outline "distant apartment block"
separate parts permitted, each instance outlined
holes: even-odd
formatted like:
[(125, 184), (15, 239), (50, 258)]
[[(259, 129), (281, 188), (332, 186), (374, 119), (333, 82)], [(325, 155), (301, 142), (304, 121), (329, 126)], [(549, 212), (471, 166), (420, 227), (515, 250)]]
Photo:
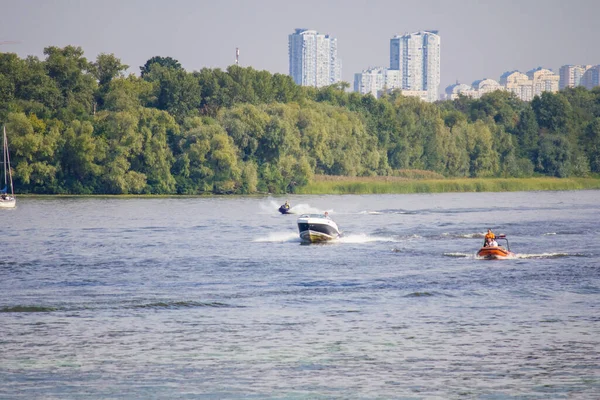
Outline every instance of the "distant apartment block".
[(294, 33), (289, 35), (289, 73), (297, 84), (304, 86), (308, 86), (321, 87), (330, 85), (341, 81), (341, 62), (338, 57), (337, 50), (337, 39), (327, 35), (319, 34), (316, 30), (296, 29)]
[(355, 74), (354, 85), (354, 91), (363, 94), (371, 94), (378, 99), (384, 94), (389, 94), (396, 91), (405, 96), (412, 97), (416, 97), (423, 101), (427, 102), (431, 101), (429, 92), (424, 90), (407, 90), (401, 88), (401, 77), (398, 70), (394, 70), (378, 67), (365, 70), (360, 73)]
[(559, 73), (560, 80), (559, 81), (559, 89), (562, 90), (568, 87), (575, 87), (580, 86), (582, 77), (586, 71), (592, 67), (591, 65), (565, 65), (560, 68)]
[(527, 76), (532, 80), (533, 92), (533, 96), (540, 96), (542, 92), (549, 92), (554, 93), (558, 92), (559, 88), (559, 75), (554, 74), (551, 70), (545, 69), (538, 67), (538, 68), (531, 70), (527, 72)]
[(533, 82), (526, 73), (524, 74), (518, 71), (512, 71), (506, 72), (500, 77), (500, 84), (504, 89), (513, 93), (520, 99), (524, 101), (530, 101), (534, 98)]
[(486, 78), (486, 79), (476, 81), (469, 85), (457, 83), (449, 86), (445, 89), (446, 99), (452, 100), (457, 99), (460, 95), (478, 99), (483, 95), (498, 90), (503, 90), (503, 87), (495, 80)]
[(585, 71), (580, 81), (580, 85), (585, 87), (590, 90), (595, 87), (600, 86), (600, 65), (596, 65), (589, 68)]
[(399, 70), (392, 70), (381, 67), (376, 67), (367, 69), (355, 74), (354, 79), (354, 91), (363, 94), (371, 94), (376, 98), (380, 97), (383, 92), (387, 90), (399, 89), (401, 86)]
[(461, 95), (468, 96), (474, 98), (479, 98), (485, 94), (498, 90), (505, 90), (515, 94), (520, 99), (524, 101), (530, 101), (537, 95), (541, 95), (542, 92), (557, 92), (559, 88), (559, 76), (555, 74), (550, 70), (541, 68), (536, 68), (524, 74), (518, 71), (510, 71), (501, 75), (499, 82), (490, 79), (486, 79), (474, 82), (472, 86), (457, 83), (446, 88), (446, 99), (454, 99)]
[(430, 102), (437, 101), (439, 96), (440, 74), (440, 45), (441, 41), (438, 31), (420, 31), (414, 33), (394, 36), (390, 41), (390, 70), (399, 70), (401, 90), (409, 92), (427, 92), (426, 100)]
[(458, 98), (462, 95), (474, 98), (478, 98), (478, 94), (474, 90), (472, 86), (466, 84), (462, 84), (458, 82), (449, 86), (445, 90), (446, 100), (454, 100)]

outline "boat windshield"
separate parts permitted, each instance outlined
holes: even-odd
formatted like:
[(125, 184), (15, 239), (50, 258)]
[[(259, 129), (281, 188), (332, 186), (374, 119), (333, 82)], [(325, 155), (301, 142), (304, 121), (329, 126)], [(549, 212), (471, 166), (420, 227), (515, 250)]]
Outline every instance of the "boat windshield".
[(327, 218), (329, 217), (324, 214), (305, 214), (301, 215), (301, 218)]

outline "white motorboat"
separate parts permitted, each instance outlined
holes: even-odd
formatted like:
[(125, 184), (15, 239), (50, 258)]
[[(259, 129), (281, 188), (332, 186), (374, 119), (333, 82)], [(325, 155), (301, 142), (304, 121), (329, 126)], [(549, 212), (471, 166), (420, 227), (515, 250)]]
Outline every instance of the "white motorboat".
[(332, 240), (342, 236), (336, 223), (326, 214), (304, 214), (299, 217), (297, 221), (301, 241), (314, 243)]

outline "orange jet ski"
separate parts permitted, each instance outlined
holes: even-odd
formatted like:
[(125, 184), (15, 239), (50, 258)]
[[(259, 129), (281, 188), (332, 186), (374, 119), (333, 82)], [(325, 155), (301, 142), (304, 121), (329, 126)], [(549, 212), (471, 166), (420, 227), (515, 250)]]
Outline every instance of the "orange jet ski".
[(516, 254), (512, 252), (511, 253), (509, 245), (508, 240), (505, 235), (499, 235), (495, 238), (500, 239), (504, 239), (506, 242), (506, 248), (501, 246), (489, 246), (485, 241), (482, 248), (478, 251), (477, 256), (486, 259), (504, 259), (513, 257)]

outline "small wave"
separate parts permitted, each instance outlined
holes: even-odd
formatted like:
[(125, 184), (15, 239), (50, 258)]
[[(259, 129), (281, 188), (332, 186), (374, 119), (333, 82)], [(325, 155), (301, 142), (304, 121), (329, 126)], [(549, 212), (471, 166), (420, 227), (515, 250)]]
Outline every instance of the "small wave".
[(137, 305), (133, 306), (133, 308), (145, 308), (154, 309), (167, 308), (171, 309), (184, 308), (198, 308), (202, 307), (225, 308), (230, 308), (234, 306), (219, 302), (207, 302), (185, 301), (177, 301), (175, 302), (159, 302)]
[(412, 211), (400, 209), (386, 209), (388, 210), (384, 210), (380, 213), (390, 214), (409, 215), (419, 214), (418, 213), (417, 211)]
[(262, 238), (258, 238), (253, 240), (255, 242), (262, 242), (279, 243), (292, 242), (296, 242), (300, 241), (299, 233), (294, 232), (279, 232), (275, 233), (272, 233), (267, 236)]
[(358, 213), (360, 214), (367, 215), (383, 215), (383, 213), (378, 211), (362, 211)]
[(581, 231), (559, 231), (557, 232), (553, 232), (545, 233), (544, 236), (551, 235), (584, 235), (588, 233), (589, 232)]
[(410, 234), (408, 235), (401, 235), (395, 236), (396, 238), (397, 239), (393, 241), (403, 240), (423, 239), (423, 236), (416, 234)]
[(434, 294), (427, 292), (414, 292), (403, 296), (406, 297), (433, 297), (434, 295)]
[(43, 312), (49, 312), (56, 311), (57, 309), (53, 307), (35, 306), (23, 306), (19, 305), (19, 306), (6, 307), (0, 308), (0, 312), (11, 313), (9, 312), (20, 313)]

